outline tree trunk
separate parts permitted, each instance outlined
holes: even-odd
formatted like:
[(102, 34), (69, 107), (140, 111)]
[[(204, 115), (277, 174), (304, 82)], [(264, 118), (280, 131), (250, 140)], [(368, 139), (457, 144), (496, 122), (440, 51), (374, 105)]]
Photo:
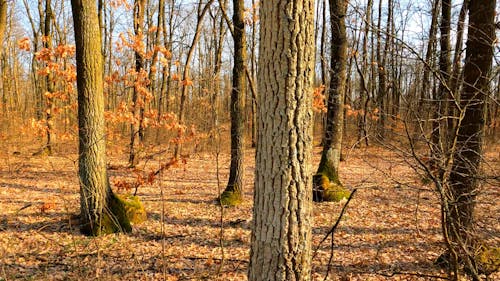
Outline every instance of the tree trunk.
[(325, 201), (337, 201), (341, 199), (338, 195), (342, 197), (345, 193), (340, 182), (338, 174), (341, 152), (342, 137), (343, 133), (344, 107), (345, 92), (346, 88), (347, 64), (347, 39), (345, 23), (345, 16), (348, 0), (329, 0), (330, 9), (331, 35), (334, 39), (331, 46), (330, 71), (330, 82), (327, 106), (327, 116), (322, 157), (317, 171), (313, 181), (313, 199), (318, 202)]
[[(136, 143), (141, 140), (139, 137), (142, 131), (141, 125), (142, 121), (139, 113), (144, 106), (144, 97), (140, 93), (139, 87), (146, 85), (137, 85), (139, 81), (135, 81), (134, 86), (132, 100), (132, 108), (133, 120), (130, 126), (129, 162), (129, 166), (134, 167), (137, 163)], [(134, 13), (133, 17), (134, 29), (134, 35), (142, 40), (144, 25), (144, 13), (146, 1), (144, 0), (135, 0), (134, 5)], [(135, 50), (135, 62), (136, 80), (140, 80), (141, 73), (144, 69), (144, 59), (141, 50)]]
[(477, 266), (474, 260), (477, 248), (474, 235), (474, 211), (479, 184), (480, 164), (483, 152), (482, 147), (485, 124), (485, 104), (489, 91), (489, 76), (492, 64), (495, 35), (495, 25), (494, 21), (495, 9), (495, 0), (471, 0), (469, 11), (469, 21), (467, 47), (464, 71), (464, 86), (461, 94), (460, 105), (462, 112), (462, 117), (456, 139), (452, 169), (449, 180), (449, 184), (451, 193), (449, 218), (446, 222), (452, 251), (459, 254), (461, 259), (472, 272), (473, 278), (477, 278)]
[(312, 222), (311, 183), (312, 123), (312, 95), (314, 64), (314, 15), (314, 0), (292, 0), (286, 1), (270, 0), (261, 2), (259, 62), (258, 73), (258, 109), (258, 131), (253, 219), (250, 260), (248, 275), (248, 280), (311, 280), (311, 228)]
[(230, 109), (231, 121), (231, 156), (229, 180), (226, 188), (220, 196), (220, 203), (224, 205), (238, 205), (242, 200), (242, 192), (244, 168), (243, 166), (244, 148), (244, 136), (243, 103), (246, 90), (245, 68), (246, 54), (246, 42), (244, 16), (244, 0), (233, 0), (233, 20), (234, 58), (233, 75), (231, 97), (231, 105)]
[[(185, 103), (188, 92), (189, 86), (188, 82), (190, 79), (190, 65), (192, 57), (201, 32), (202, 25), (202, 21), (206, 13), (212, 4), (213, 0), (209, 0), (202, 8), (202, 1), (200, 0), (198, 4), (198, 11), (197, 20), (194, 37), (193, 38), (186, 57), (182, 79), (182, 88), (181, 92), (178, 119), (180, 125), (185, 125)], [(180, 132), (178, 135), (179, 139), (174, 149), (174, 157), (179, 158), (181, 153), (182, 141), (182, 135)]]
[[(257, 30), (258, 24), (255, 15), (252, 21), (251, 45), (252, 43), (251, 49), (250, 70), (251, 76), (253, 81), (256, 81), (256, 59), (257, 37)], [(252, 119), (251, 134), (251, 147), (254, 148), (256, 147), (257, 131), (257, 102), (256, 97), (252, 95), (251, 110)], [(256, 0), (252, 0), (252, 7), (256, 8)], [(256, 11), (253, 12), (256, 13)]]
[(450, 52), (451, 54), (450, 39), (451, 11), (451, 0), (442, 0), (441, 9), (440, 38), (439, 72), (439, 86), (435, 102), (436, 106), (434, 116), (432, 136), (432, 141), (433, 149), (435, 153), (432, 155), (435, 161), (439, 162), (444, 153), (448, 151), (450, 139), (448, 132), (452, 130), (449, 126), (448, 120), (452, 120), (451, 116), (448, 116), (448, 100), (451, 100), (452, 96), (449, 85), (451, 68)]
[[(46, 77), (46, 92), (50, 94), (46, 98), (46, 108), (45, 112), (46, 114), (47, 136), (46, 145), (44, 149), (49, 155), (52, 154), (52, 139), (53, 123), (52, 119), (53, 103), (53, 99), (50, 95), (55, 91), (54, 87), (53, 76), (50, 72)], [(47, 50), (52, 48), (52, 43), (51, 20), (53, 15), (51, 5), (51, 0), (45, 0), (45, 10), (44, 29), (43, 33), (45, 41), (44, 46)]]
[[(427, 46), (425, 58), (425, 63), (423, 71), (422, 86), (421, 94), (419, 100), (418, 105), (419, 115), (419, 119), (423, 119), (427, 123), (430, 111), (428, 108), (431, 103), (431, 92), (433, 88), (432, 86), (430, 77), (433, 71), (434, 63), (437, 27), (440, 0), (434, 0), (431, 13), (431, 24), (429, 30), (429, 38), (427, 42)], [(415, 134), (419, 130), (420, 126), (416, 125)], [(424, 126), (424, 131), (418, 133), (425, 135), (425, 130), (427, 126)], [(418, 123), (422, 120), (417, 120)]]
[(363, 112), (357, 116), (358, 134), (356, 147), (360, 147), (364, 140), (367, 147), (369, 142), (369, 137), (367, 129), (367, 120), (368, 106), (370, 102), (370, 86), (367, 86), (367, 82), (370, 84), (374, 82), (370, 80), (371, 76), (372, 75), (368, 75), (368, 37), (370, 29), (371, 21), (371, 15), (373, 4), (373, 0), (368, 0), (365, 11), (365, 19), (363, 32), (362, 51), (362, 62), (361, 71), (358, 67), (358, 71), (360, 76), (359, 82), (360, 86), (360, 95), (359, 108)]
[(80, 191), (80, 204), (82, 224), (82, 232), (93, 235), (122, 231), (131, 231), (131, 226), (122, 203), (113, 193), (110, 187), (107, 173), (106, 162), (103, 83), (102, 74), (103, 68), (101, 56), (101, 43), (96, 4), (94, 0), (71, 0), (72, 5), (76, 47), (78, 101), (79, 143), (79, 169)]
[[(7, 0), (0, 0), (0, 42), (3, 42), (5, 35), (7, 23), (7, 16), (8, 4)], [(0, 56), (2, 55), (3, 51), (3, 44), (0, 44)]]

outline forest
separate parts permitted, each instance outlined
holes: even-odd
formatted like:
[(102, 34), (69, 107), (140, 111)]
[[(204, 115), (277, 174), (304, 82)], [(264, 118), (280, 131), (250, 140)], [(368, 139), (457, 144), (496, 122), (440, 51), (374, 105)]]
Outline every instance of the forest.
[(500, 280), (500, 76), (500, 4), (495, 0), (124, 0), (0, 0), (0, 280), (339, 280)]

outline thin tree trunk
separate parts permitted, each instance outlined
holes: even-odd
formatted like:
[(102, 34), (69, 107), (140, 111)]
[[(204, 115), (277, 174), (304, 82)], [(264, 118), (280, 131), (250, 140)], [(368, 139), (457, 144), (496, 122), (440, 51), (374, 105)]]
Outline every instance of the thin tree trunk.
[[(385, 64), (386, 56), (388, 48), (388, 38), (389, 26), (387, 26), (386, 37), (386, 42), (384, 50), (382, 50), (381, 40), (382, 40), (382, 28), (381, 24), (382, 18), (382, 8), (383, 0), (379, 0), (379, 7), (378, 11), (379, 15), (377, 27), (377, 57), (379, 85), (378, 89), (377, 98), (377, 102), (379, 114), (378, 125), (378, 137), (383, 140), (385, 133), (385, 127), (386, 113), (385, 109), (386, 93), (387, 88), (386, 84), (386, 73)], [(388, 24), (390, 21), (390, 15), (388, 15)]]
[[(418, 104), (419, 115), (420, 115), (419, 119), (423, 119), (427, 124), (428, 117), (431, 112), (428, 108), (431, 103), (431, 93), (433, 89), (430, 78), (432, 71), (433, 73), (435, 51), (437, 28), (437, 23), (439, 12), (440, 0), (434, 0), (432, 8), (431, 24), (429, 30), (429, 38), (427, 44), (425, 59), (425, 65), (423, 70), (422, 87), (420, 98)], [(418, 123), (422, 120), (417, 120)], [(421, 126), (416, 126), (417, 129)], [(424, 131), (419, 133), (425, 133)]]
[[(136, 143), (140, 141), (141, 127), (142, 121), (140, 117), (140, 111), (144, 106), (144, 97), (140, 93), (140, 87), (145, 85), (136, 85), (140, 82), (135, 81), (132, 98), (132, 106), (133, 120), (130, 126), (129, 162), (129, 166), (134, 167), (137, 163)], [(146, 0), (135, 0), (134, 5), (134, 35), (142, 40), (144, 25), (144, 13)], [(135, 50), (135, 62), (136, 80), (140, 79), (141, 74), (144, 70), (144, 59), (141, 50)]]
[[(257, 16), (254, 16), (252, 23), (252, 35), (251, 44), (252, 44), (251, 48), (250, 71), (252, 79), (250, 80), (256, 81), (256, 75), (257, 71), (256, 66), (256, 60), (257, 38)], [(257, 101), (253, 94), (252, 96), (251, 109), (252, 114), (251, 141), (251, 147), (254, 148), (256, 147), (257, 133)], [(252, 7), (256, 10), (256, 1), (252, 0)]]
[(233, 29), (234, 51), (234, 60), (232, 84), (230, 113), (231, 117), (231, 153), (230, 172), (227, 187), (220, 196), (220, 203), (224, 205), (237, 205), (241, 203), (243, 196), (242, 192), (244, 168), (243, 164), (244, 150), (244, 125), (243, 114), (244, 108), (243, 104), (246, 91), (245, 64), (246, 58), (246, 42), (244, 16), (244, 0), (233, 0)]
[[(7, 18), (8, 4), (7, 0), (0, 0), (0, 42), (3, 42), (5, 35), (7, 24)], [(3, 44), (0, 44), (0, 57), (3, 53)]]
[[(451, 67), (450, 54), (451, 50), (450, 43), (451, 7), (451, 0), (441, 0), (441, 12), (440, 35), (439, 75), (439, 87), (434, 102), (436, 106), (434, 111), (432, 137), (431, 135), (432, 146), (431, 155), (434, 162), (439, 163), (444, 157), (444, 153), (447, 153), (450, 139), (448, 134), (447, 127), (451, 132), (452, 128), (448, 128), (448, 119), (452, 120), (451, 116), (447, 116), (448, 112), (447, 108), (448, 100), (452, 98), (449, 86)], [(444, 168), (441, 165), (440, 169)]]
[[(52, 139), (53, 123), (52, 119), (53, 103), (53, 98), (50, 96), (55, 92), (54, 86), (53, 75), (51, 71), (46, 77), (46, 91), (49, 95), (46, 95), (46, 103), (47, 103), (45, 112), (46, 112), (47, 138), (46, 145), (44, 149), (50, 156), (52, 153)], [(45, 40), (44, 46), (47, 50), (52, 48), (52, 41), (51, 22), (52, 16), (51, 0), (45, 0), (45, 9), (44, 30), (43, 32)]]
[[(197, 22), (194, 35), (186, 57), (182, 79), (182, 90), (181, 92), (179, 109), (178, 120), (181, 126), (185, 124), (185, 103), (188, 92), (190, 86), (188, 82), (190, 79), (190, 66), (191, 60), (201, 32), (202, 25), (202, 21), (206, 13), (212, 4), (213, 0), (209, 0), (202, 8), (202, 0), (198, 4)], [(182, 136), (180, 132), (178, 135), (179, 140), (176, 144), (174, 151), (174, 157), (179, 158), (181, 153), (182, 141)]]
[(369, 86), (367, 86), (367, 82), (372, 83), (368, 74), (368, 39), (371, 21), (371, 15), (373, 4), (373, 0), (369, 0), (366, 6), (365, 15), (362, 46), (362, 63), (360, 74), (360, 103), (359, 107), (362, 111), (362, 114), (359, 114), (357, 118), (358, 124), (358, 129), (357, 146), (361, 145), (364, 139), (366, 146), (368, 146), (367, 117), (368, 105), (370, 101), (370, 97)]
[(457, 30), (456, 34), (457, 37), (455, 46), (452, 67), (453, 65), (452, 75), (452, 79), (450, 85), (451, 89), (454, 94), (457, 94), (461, 84), (460, 78), (461, 76), (461, 66), (463, 40), (465, 21), (466, 15), (467, 17), (468, 8), (470, 0), (464, 0), (460, 12), (457, 24)]

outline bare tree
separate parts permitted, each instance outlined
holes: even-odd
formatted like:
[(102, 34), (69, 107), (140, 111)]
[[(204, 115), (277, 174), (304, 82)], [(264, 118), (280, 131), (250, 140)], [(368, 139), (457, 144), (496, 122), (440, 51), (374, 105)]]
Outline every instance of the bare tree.
[(233, 0), (233, 29), (234, 51), (234, 60), (230, 110), (231, 118), (231, 153), (230, 172), (227, 187), (220, 196), (220, 203), (224, 205), (238, 205), (242, 200), (243, 175), (244, 171), (243, 161), (244, 153), (243, 104), (246, 91), (245, 63), (246, 61), (246, 42), (244, 16), (244, 0)]
[[(138, 83), (135, 83), (132, 98), (132, 111), (134, 119), (130, 126), (129, 163), (132, 167), (136, 165), (136, 142), (141, 141), (140, 137), (141, 131), (141, 122), (139, 112), (144, 105), (143, 97), (141, 95)], [(134, 26), (134, 34), (142, 40), (144, 29), (144, 15), (146, 0), (134, 0), (134, 14), (133, 18)], [(135, 71), (138, 80), (142, 72), (145, 71), (144, 66), (143, 50), (138, 50), (136, 49), (134, 53), (135, 55)]]
[[(460, 99), (460, 119), (453, 150), (453, 162), (449, 178), (449, 189), (446, 193), (448, 205), (445, 211), (445, 233), (452, 259), (452, 264), (456, 264), (461, 261), (469, 271), (474, 280), (479, 280), (480, 266), (477, 256), (478, 246), (477, 239), (474, 235), (474, 211), (479, 185), (480, 165), (483, 153), (483, 138), (485, 126), (485, 104), (489, 90), (489, 77), (493, 56), (493, 43), (495, 39), (495, 0), (470, 0), (467, 47), (464, 71), (464, 85)], [(458, 275), (454, 276), (458, 280)]]
[[(197, 19), (195, 31), (191, 44), (189, 45), (189, 49), (185, 60), (183, 73), (182, 78), (182, 89), (180, 99), (178, 118), (180, 124), (185, 126), (185, 107), (186, 99), (188, 94), (190, 77), (190, 65), (196, 45), (198, 43), (202, 27), (202, 21), (206, 13), (212, 4), (213, 0), (209, 0), (206, 4), (203, 5), (202, 0), (200, 0), (197, 6)], [(176, 158), (180, 157), (181, 149), (181, 141), (179, 140), (175, 146), (174, 155)], [(179, 138), (182, 136), (179, 134)]]

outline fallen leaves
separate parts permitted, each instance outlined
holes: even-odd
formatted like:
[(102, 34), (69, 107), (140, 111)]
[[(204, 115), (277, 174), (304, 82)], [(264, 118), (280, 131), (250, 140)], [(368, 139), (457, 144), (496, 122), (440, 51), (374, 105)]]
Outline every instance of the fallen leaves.
[[(218, 194), (214, 155), (209, 153), (195, 154), (183, 164), (168, 166), (169, 161), (152, 159), (144, 167), (143, 186), (139, 187), (138, 194), (149, 213), (149, 221), (137, 226), (130, 235), (119, 234), (93, 238), (82, 236), (70, 214), (79, 214), (79, 188), (76, 170), (76, 153), (60, 156), (23, 158), (24, 151), (19, 155), (10, 155), (12, 167), (24, 165), (17, 173), (0, 173), (0, 279), (69, 280), (203, 280), (245, 280), (248, 266), (252, 209), (253, 151), (248, 150), (246, 157), (247, 172), (244, 189), (244, 202), (240, 207), (224, 209), (223, 228), (224, 261), (220, 276), (215, 275), (221, 263), (220, 232), (220, 208), (214, 202)], [(420, 277), (408, 274), (388, 277), (396, 271), (444, 276), (433, 262), (442, 250), (437, 198), (430, 187), (417, 191), (409, 187), (394, 188), (394, 183), (376, 169), (386, 166), (386, 161), (396, 162), (395, 155), (387, 151), (355, 150), (341, 168), (341, 178), (347, 186), (359, 188), (334, 236), (334, 255), (329, 280), (433, 280), (428, 277)], [(342, 207), (340, 203), (314, 203), (313, 245), (314, 250), (336, 220)], [(122, 154), (108, 159), (114, 168), (109, 170), (112, 182), (133, 182), (138, 178), (127, 166)], [(313, 280), (323, 280), (330, 255), (330, 242), (328, 238), (321, 246), (313, 263)], [(412, 171), (401, 165), (396, 165), (391, 176), (419, 183), (418, 177), (412, 178)], [(220, 154), (220, 178), (225, 179), (228, 174), (229, 154)], [(494, 220), (500, 206), (490, 205), (485, 219)], [(490, 223), (491, 230), (498, 232), (500, 226)], [(319, 162), (319, 152), (315, 151), (314, 162)], [(152, 172), (160, 169), (161, 173), (150, 176)], [(417, 208), (417, 192), (421, 195)], [(1, 166), (3, 172), (9, 169), (5, 166)]]

